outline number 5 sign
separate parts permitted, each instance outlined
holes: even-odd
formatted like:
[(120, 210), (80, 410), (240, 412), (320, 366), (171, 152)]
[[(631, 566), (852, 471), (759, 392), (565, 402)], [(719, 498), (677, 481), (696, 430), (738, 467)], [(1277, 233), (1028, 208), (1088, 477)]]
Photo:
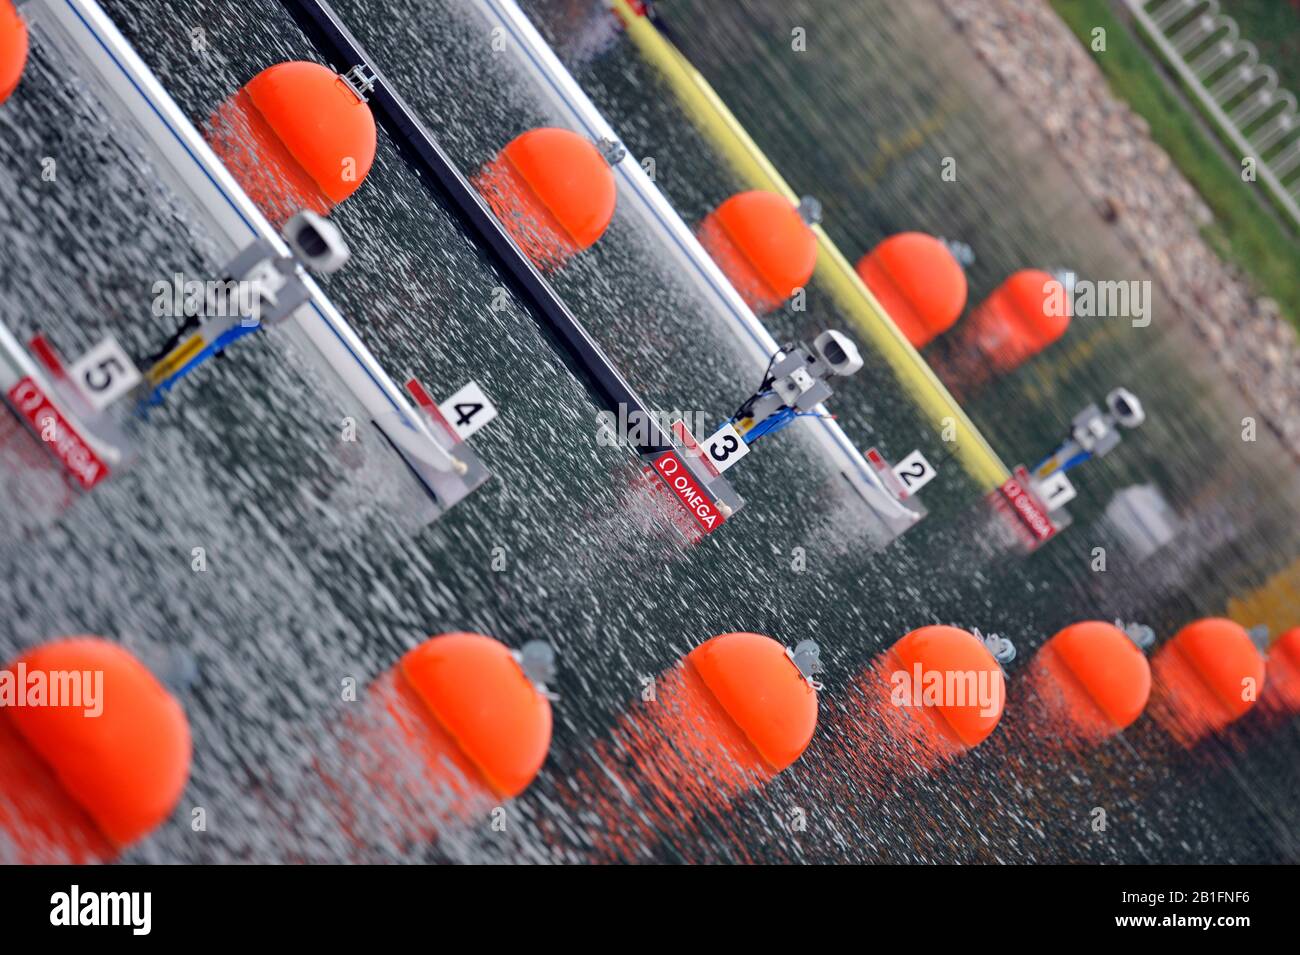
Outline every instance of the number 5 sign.
[(96, 411), (102, 410), (138, 384), (141, 379), (140, 374), (122, 348), (112, 336), (107, 336), (69, 367), (68, 374)]

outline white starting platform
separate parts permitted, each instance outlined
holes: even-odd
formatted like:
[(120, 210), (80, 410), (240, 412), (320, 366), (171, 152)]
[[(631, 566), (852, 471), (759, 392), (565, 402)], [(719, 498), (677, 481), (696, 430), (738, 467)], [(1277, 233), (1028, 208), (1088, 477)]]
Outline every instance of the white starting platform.
[[(102, 104), (106, 116), (150, 158), (165, 186), (194, 211), (220, 252), (234, 261), (256, 248), (293, 282), (296, 307), (267, 333), (288, 336), (315, 369), (360, 404), (372, 424), (416, 481), (433, 507), (421, 509), (433, 519), (484, 483), (490, 474), (465, 440), (497, 412), (473, 381), (439, 405), (414, 378), (400, 388), (304, 269), (295, 253), (232, 176), (193, 125), (94, 0), (29, 0), (20, 11), (29, 24), (33, 49), (58, 55)], [(156, 375), (142, 376), (110, 338), (64, 371), (60, 360), (42, 339), (34, 341), (32, 352), (0, 325), (0, 392), (13, 412), (41, 439), (82, 489), (89, 490), (130, 461), (129, 441), (104, 410), (107, 397), (139, 399), (156, 381)]]

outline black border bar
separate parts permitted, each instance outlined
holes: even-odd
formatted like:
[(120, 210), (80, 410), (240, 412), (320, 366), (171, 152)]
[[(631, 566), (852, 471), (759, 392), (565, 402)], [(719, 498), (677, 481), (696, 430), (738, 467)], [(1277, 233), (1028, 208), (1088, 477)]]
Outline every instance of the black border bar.
[[(0, 906), (8, 951), (45, 951), (46, 936), (63, 936), (61, 950), (83, 943), (123, 947), (154, 942), (173, 952), (196, 941), (241, 945), (283, 939), (300, 949), (322, 943), (330, 952), (354, 938), (370, 947), (393, 931), (437, 939), (453, 929), (476, 931), (525, 926), (524, 943), (536, 944), (535, 926), (557, 918), (554, 893), (520, 891), (535, 884), (525, 875), (503, 895), (503, 876), (437, 868), (269, 866), (61, 867), (0, 867)], [(893, 867), (827, 883), (819, 898), (831, 922), (862, 933), (886, 922), (918, 951), (933, 952), (953, 941), (964, 951), (1018, 943), (1039, 948), (1053, 940), (1129, 939), (1131, 946), (1182, 945), (1191, 937), (1210, 940), (1218, 951), (1280, 938), (1294, 930), (1293, 877), (1284, 868), (1208, 866), (919, 866)], [(74, 884), (79, 900), (93, 893), (149, 892), (150, 933), (139, 937), (122, 918), (113, 925), (59, 924), (60, 893), (72, 899)], [(663, 893), (646, 893), (610, 874), (592, 892), (588, 882), (574, 887), (586, 904), (620, 912), (622, 923), (677, 919), (677, 911), (663, 905)], [(737, 947), (771, 946), (772, 927), (759, 920), (733, 920), (704, 928), (701, 937)], [(570, 918), (569, 937), (595, 944), (609, 940), (606, 924)], [(717, 888), (717, 875), (690, 885), (701, 899)], [(663, 885), (667, 892), (695, 876), (674, 874)], [(868, 888), (872, 912), (862, 912), (863, 886)], [(799, 882), (778, 883), (792, 894), (805, 883)], [(143, 915), (143, 895), (131, 911)], [(39, 938), (40, 950), (21, 944)]]

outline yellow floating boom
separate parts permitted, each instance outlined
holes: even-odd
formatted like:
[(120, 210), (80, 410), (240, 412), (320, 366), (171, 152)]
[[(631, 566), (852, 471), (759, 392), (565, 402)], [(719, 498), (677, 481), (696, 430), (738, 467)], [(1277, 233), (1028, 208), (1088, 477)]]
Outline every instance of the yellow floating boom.
[(1262, 624), (1268, 626), (1273, 640), (1300, 621), (1300, 558), (1272, 577), (1261, 586), (1241, 596), (1229, 599), (1225, 615), (1247, 628)]
[[(903, 389), (917, 402), (941, 433), (949, 423), (955, 431), (955, 457), (974, 481), (987, 491), (1009, 479), (1009, 471), (932, 370), (900, 332), (820, 225), (813, 227), (820, 248), (814, 275), (827, 287), (839, 307), (890, 366)], [(690, 117), (710, 139), (749, 187), (781, 193), (797, 203), (798, 197), (716, 93), (684, 56), (647, 18), (636, 13), (627, 0), (607, 0), (641, 54), (663, 74), (678, 96)]]

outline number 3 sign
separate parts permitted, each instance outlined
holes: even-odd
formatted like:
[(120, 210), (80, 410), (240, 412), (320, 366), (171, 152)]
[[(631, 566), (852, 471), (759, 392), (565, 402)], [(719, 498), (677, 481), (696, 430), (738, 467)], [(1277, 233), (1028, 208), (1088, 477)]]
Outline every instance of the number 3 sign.
[(701, 444), (707, 459), (719, 473), (725, 471), (747, 454), (750, 448), (732, 424), (727, 423)]

